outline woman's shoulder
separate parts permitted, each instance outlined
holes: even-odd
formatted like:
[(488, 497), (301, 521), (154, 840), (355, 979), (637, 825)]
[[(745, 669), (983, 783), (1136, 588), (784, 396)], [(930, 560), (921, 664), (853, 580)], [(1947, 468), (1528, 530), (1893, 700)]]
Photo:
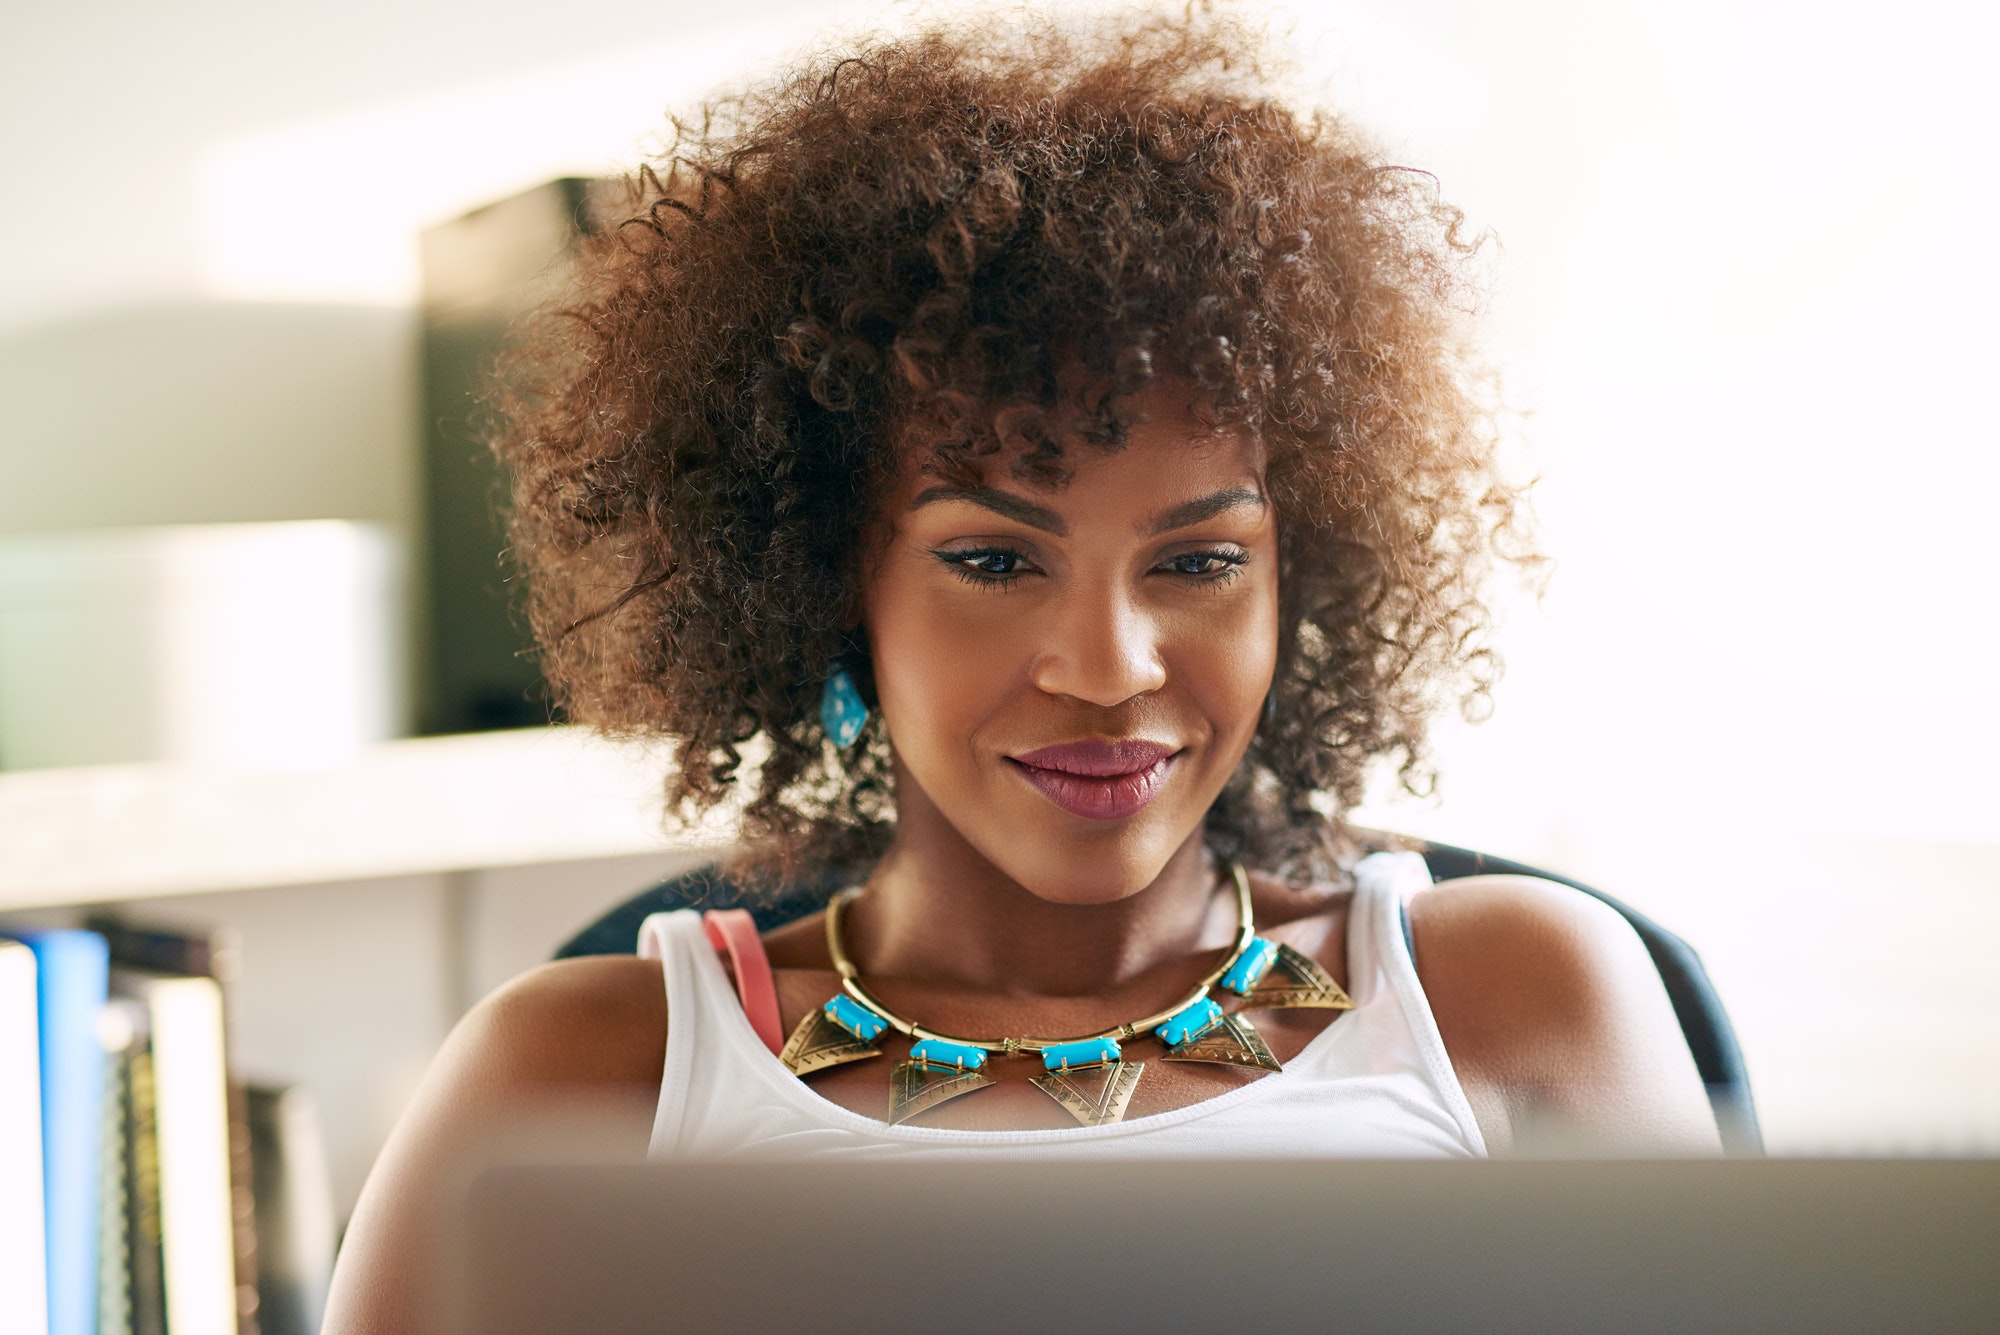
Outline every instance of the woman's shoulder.
[(1408, 903), (1411, 940), (1424, 989), (1441, 1028), (1457, 1031), (1460, 1042), (1453, 1056), (1474, 1065), (1504, 1067), (1516, 1064), (1523, 1050), (1548, 1049), (1559, 1044), (1587, 1044), (1605, 1038), (1604, 1024), (1636, 994), (1658, 988), (1658, 978), (1640, 940), (1620, 915), (1599, 900), (1544, 878), (1521, 875), (1486, 875), (1443, 882), (1417, 893)]
[(596, 956), (559, 961), (530, 970), (483, 999), (455, 1026), (370, 1172), (336, 1266), (325, 1327), (330, 1332), (431, 1329), (424, 1304), (436, 1297), (437, 1249), (455, 1177), (469, 1148), (530, 1125), (541, 1115), (583, 1116), (604, 1150), (636, 1155), (645, 1149), (664, 1064), (666, 1003), (660, 963), (633, 956)]
[(534, 1085), (592, 1085), (657, 1084), (663, 1072), (667, 1009), (660, 961), (632, 955), (604, 955), (558, 960), (528, 970), (486, 997), (461, 1021), (452, 1038), (460, 1060), (487, 1079)]
[(1490, 874), (1439, 882), (1412, 896), (1407, 907), (1424, 977), (1441, 967), (1451, 980), (1477, 984), (1489, 999), (1504, 991), (1545, 997), (1550, 986), (1580, 986), (1621, 976), (1635, 963), (1652, 972), (1642, 943), (1622, 916), (1604, 902), (1558, 882), (1532, 875)]
[(1484, 1126), (1504, 1108), (1505, 1140), (1545, 1134), (1595, 1148), (1712, 1151), (1718, 1146), (1712, 1113), (1658, 972), (1633, 928), (1611, 906), (1559, 883), (1525, 875), (1486, 875), (1443, 882), (1421, 892), (1408, 905), (1418, 975), (1448, 1053)]

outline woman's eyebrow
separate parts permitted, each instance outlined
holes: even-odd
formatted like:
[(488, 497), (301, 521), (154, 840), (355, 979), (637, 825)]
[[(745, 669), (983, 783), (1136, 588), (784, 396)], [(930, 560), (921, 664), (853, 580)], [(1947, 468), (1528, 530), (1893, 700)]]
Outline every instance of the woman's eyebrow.
[(1150, 532), (1156, 535), (1203, 522), (1229, 510), (1241, 507), (1264, 508), (1267, 503), (1260, 491), (1239, 485), (1176, 506), (1162, 514), (1152, 525)]
[(935, 502), (955, 500), (968, 502), (988, 509), (1003, 516), (1058, 536), (1067, 535), (1067, 523), (1056, 512), (999, 489), (989, 487), (969, 488), (941, 485), (928, 488), (917, 495), (909, 507), (914, 510)]

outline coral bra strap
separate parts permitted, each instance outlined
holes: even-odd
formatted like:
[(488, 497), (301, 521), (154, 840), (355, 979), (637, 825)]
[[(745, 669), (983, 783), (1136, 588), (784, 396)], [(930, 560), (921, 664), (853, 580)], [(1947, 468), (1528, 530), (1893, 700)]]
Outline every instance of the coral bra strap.
[(746, 1016), (757, 1035), (775, 1056), (784, 1045), (773, 976), (753, 918), (743, 909), (708, 910), (703, 916), (704, 930), (713, 948), (728, 954), (738, 993)]

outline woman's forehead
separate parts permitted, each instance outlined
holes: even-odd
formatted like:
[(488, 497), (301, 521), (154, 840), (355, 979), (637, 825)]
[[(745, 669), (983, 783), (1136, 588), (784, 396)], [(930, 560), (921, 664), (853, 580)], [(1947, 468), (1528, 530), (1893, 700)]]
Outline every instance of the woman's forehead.
[(1213, 434), (1205, 429), (1200, 437), (1169, 431), (1137, 431), (1115, 452), (1089, 446), (1076, 454), (1068, 480), (1058, 484), (1024, 481), (991, 459), (981, 478), (944, 480), (927, 474), (906, 480), (891, 500), (891, 521), (899, 524), (929, 514), (955, 522), (969, 506), (1063, 538), (1109, 526), (1143, 539), (1164, 535), (1224, 516), (1256, 520), (1270, 508), (1263, 487), (1262, 449), (1248, 433)]
[(935, 437), (918, 429), (905, 432), (897, 446), (895, 483), (887, 500), (891, 513), (909, 510), (945, 491), (985, 491), (1012, 494), (1039, 506), (1064, 508), (1081, 493), (1187, 491), (1193, 488), (1245, 487), (1261, 495), (1267, 455), (1259, 434), (1239, 422), (1219, 422), (1191, 386), (1157, 382), (1119, 401), (1123, 440), (1111, 445), (1089, 430), (1096, 418), (1072, 398), (1041, 419), (1060, 454), (1057, 468), (1023, 469), (1021, 461), (1037, 447), (1027, 442), (1004, 443), (989, 453), (941, 446)]

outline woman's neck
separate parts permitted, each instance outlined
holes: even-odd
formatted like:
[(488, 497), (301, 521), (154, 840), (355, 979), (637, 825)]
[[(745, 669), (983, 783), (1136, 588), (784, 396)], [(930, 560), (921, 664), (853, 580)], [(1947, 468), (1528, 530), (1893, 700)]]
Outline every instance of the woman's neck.
[(866, 892), (845, 916), (846, 948), (865, 976), (906, 979), (1013, 996), (1078, 997), (1101, 994), (1155, 968), (1202, 950), (1226, 946), (1236, 927), (1234, 899), (1220, 894), (1198, 828), (1172, 856), (1155, 879), (1136, 893), (1108, 903), (1077, 905), (1054, 903), (1034, 895), (969, 844), (934, 811), (911, 811), (907, 803), (899, 818), (897, 841), (871, 875)]

